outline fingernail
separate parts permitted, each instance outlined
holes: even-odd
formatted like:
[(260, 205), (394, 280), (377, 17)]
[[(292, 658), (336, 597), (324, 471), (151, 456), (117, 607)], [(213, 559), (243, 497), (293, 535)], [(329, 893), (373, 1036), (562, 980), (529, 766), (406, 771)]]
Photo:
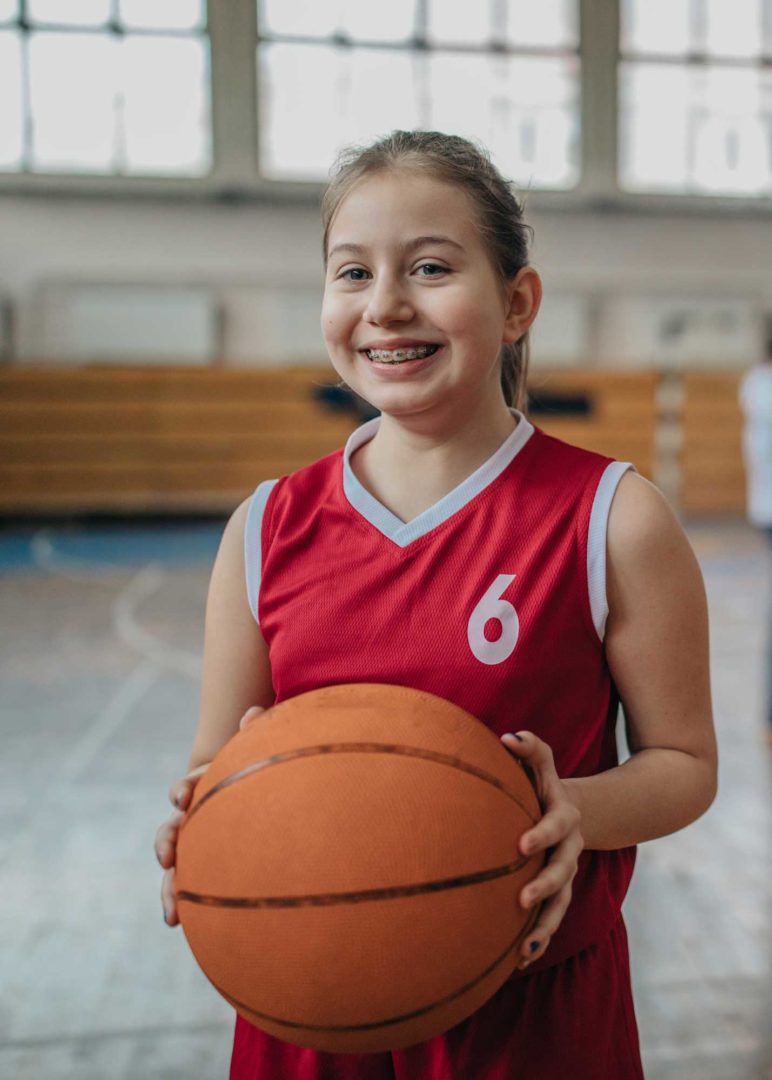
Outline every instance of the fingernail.
[(537, 940), (532, 940), (529, 944), (528, 949), (532, 954), (539, 949), (540, 942)]
[(157, 860), (160, 866), (163, 868), (162, 855), (157, 852), (156, 851)]
[(163, 910), (163, 914), (164, 924), (165, 922), (168, 926), (168, 922), (167, 915), (165, 909), (161, 909)]
[(518, 741), (523, 742), (525, 741), (523, 737), (519, 734), (517, 733), (516, 732), (514, 736)]

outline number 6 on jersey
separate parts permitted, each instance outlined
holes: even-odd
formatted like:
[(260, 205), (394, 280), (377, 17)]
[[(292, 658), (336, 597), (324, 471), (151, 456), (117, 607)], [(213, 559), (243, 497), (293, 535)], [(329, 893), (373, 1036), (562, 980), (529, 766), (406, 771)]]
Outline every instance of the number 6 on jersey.
[[(467, 630), (468, 642), (473, 655), (481, 662), (488, 665), (499, 664), (508, 658), (514, 650), (519, 636), (519, 619), (514, 606), (508, 601), (503, 599), (503, 594), (511, 583), (515, 580), (516, 575), (500, 574), (484, 594), (470, 616)], [(485, 635), (485, 625), (492, 620), (498, 622), (500, 627), (500, 635), (494, 640), (488, 640)]]

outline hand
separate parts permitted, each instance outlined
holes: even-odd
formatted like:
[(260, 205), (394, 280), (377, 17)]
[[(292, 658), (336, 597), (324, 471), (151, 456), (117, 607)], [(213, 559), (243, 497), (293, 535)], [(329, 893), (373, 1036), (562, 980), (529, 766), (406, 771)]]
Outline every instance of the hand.
[[(174, 782), (169, 789), (169, 799), (176, 808), (166, 821), (158, 829), (155, 840), (155, 850), (158, 861), (165, 872), (162, 881), (161, 896), (165, 922), (170, 928), (179, 924), (174, 880), (175, 876), (176, 848), (178, 833), (198, 781), (212, 762), (207, 762), (192, 770), (183, 778)], [(241, 719), (239, 725), (240, 731), (264, 709), (254, 706), (247, 711)]]
[(566, 785), (558, 778), (551, 748), (531, 732), (523, 731), (516, 735), (508, 733), (502, 736), (502, 742), (509, 751), (528, 767), (534, 781), (543, 813), (541, 820), (522, 835), (519, 847), (524, 856), (546, 850), (548, 860), (543, 869), (520, 893), (520, 904), (528, 910), (538, 903), (544, 902), (537, 921), (524, 942), (519, 968), (523, 969), (543, 955), (551, 939), (561, 922), (570, 903), (573, 879), (577, 870), (578, 858), (585, 845), (580, 830), (581, 814)]

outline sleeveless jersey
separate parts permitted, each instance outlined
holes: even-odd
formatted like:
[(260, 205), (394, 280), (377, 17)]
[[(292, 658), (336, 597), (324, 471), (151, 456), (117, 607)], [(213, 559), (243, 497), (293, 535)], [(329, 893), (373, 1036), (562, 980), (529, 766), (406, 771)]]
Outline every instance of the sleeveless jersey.
[[(267, 644), (277, 702), (326, 685), (359, 682), (393, 683), (431, 692), (464, 708), (498, 733), (528, 729), (551, 745), (560, 777), (593, 775), (617, 765), (616, 723), (619, 701), (604, 655), (606, 525), (614, 490), (629, 465), (575, 447), (549, 436), (517, 412), (518, 426), (497, 452), (451, 493), (409, 523), (402, 522), (360, 485), (348, 461), (354, 451), (376, 433), (379, 417), (357, 429), (343, 449), (285, 478), (260, 485), (252, 500), (244, 536), (249, 600)], [(528, 968), (530, 973), (560, 962), (606, 936), (616, 922), (633, 867), (634, 848), (617, 851), (583, 851), (568, 912), (543, 957)]]

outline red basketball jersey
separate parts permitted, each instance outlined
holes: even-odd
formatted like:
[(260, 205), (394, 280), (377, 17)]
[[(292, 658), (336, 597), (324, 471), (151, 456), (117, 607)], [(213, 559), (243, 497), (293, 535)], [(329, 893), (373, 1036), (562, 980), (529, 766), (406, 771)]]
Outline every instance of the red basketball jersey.
[[(292, 475), (260, 485), (252, 500), (244, 536), (248, 595), (268, 648), (277, 701), (323, 686), (351, 682), (395, 683), (434, 693), (463, 707), (498, 733), (530, 729), (550, 745), (561, 777), (592, 775), (617, 765), (615, 729), (619, 700), (604, 656), (606, 527), (610, 505), (619, 479), (630, 466), (574, 447), (545, 434), (517, 412), (518, 427), (493, 456), (445, 498), (408, 524), (401, 521), (361, 486), (348, 463), (353, 452), (376, 433), (379, 420), (370, 421), (353, 434), (345, 448)], [(525, 972), (515, 972), (489, 1003), (449, 1034), (393, 1055), (326, 1055), (280, 1043), (237, 1018), (231, 1080), (338, 1077), (419, 1080), (477, 1076), (492, 1080), (511, 1076), (514, 1062), (546, 1080), (563, 1080), (568, 1063), (577, 1080), (602, 1074), (641, 1080), (621, 909), (633, 867), (634, 847), (614, 852), (583, 851), (569, 909), (544, 956)]]
[[(378, 418), (355, 431), (346, 447), (293, 474), (258, 488), (245, 534), (249, 597), (267, 644), (277, 702), (322, 686), (353, 682), (395, 683), (434, 693), (461, 706), (497, 733), (530, 729), (551, 746), (560, 777), (592, 775), (617, 765), (615, 729), (619, 701), (605, 659), (602, 635), (605, 622), (605, 546), (608, 511), (617, 482), (629, 465), (569, 445), (544, 433), (519, 414), (519, 425), (498, 451), (455, 490), (409, 524), (402, 523), (359, 483), (349, 465), (350, 455), (377, 431)], [(555, 963), (602, 937), (617, 919), (633, 867), (634, 850), (583, 852), (570, 909), (538, 967)]]

